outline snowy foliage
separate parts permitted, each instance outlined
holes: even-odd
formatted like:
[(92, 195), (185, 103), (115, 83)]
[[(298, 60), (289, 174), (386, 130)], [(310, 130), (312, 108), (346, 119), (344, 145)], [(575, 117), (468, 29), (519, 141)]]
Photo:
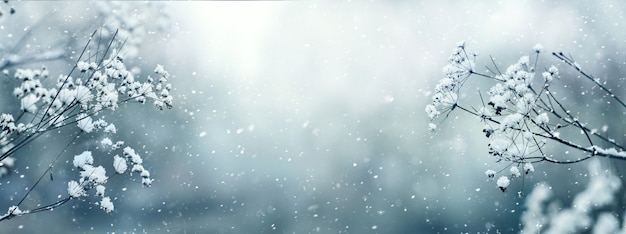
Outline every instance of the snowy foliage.
[[(126, 59), (133, 59), (139, 55), (141, 44), (151, 32), (160, 31), (164, 31), (170, 27), (170, 15), (155, 3), (105, 1), (94, 2), (97, 13), (99, 19), (102, 19), (102, 35), (103, 41), (109, 41), (114, 38), (127, 38), (126, 43), (122, 49)], [(138, 13), (137, 8), (141, 6), (142, 12)]]
[(621, 179), (609, 171), (602, 168), (598, 160), (592, 160), (589, 166), (589, 173), (590, 180), (585, 190), (576, 195), (570, 208), (561, 208), (556, 212), (545, 210), (545, 207), (559, 207), (558, 201), (554, 201), (548, 205), (548, 202), (553, 193), (548, 185), (544, 183), (537, 184), (532, 192), (528, 197), (525, 204), (526, 209), (521, 219), (523, 228), (521, 233), (575, 233), (592, 230), (596, 233), (626, 233), (626, 228), (620, 230), (619, 222), (614, 213), (604, 210), (617, 202), (617, 193), (621, 188)]
[[(533, 54), (520, 57), (517, 62), (502, 70), (492, 61), (494, 67), (488, 68), (486, 73), (481, 73), (475, 70), (474, 65), (475, 56), (466, 52), (466, 43), (460, 43), (453, 51), (443, 73), (444, 77), (435, 88), (431, 103), (426, 106), (425, 111), (431, 121), (428, 128), (434, 131), (437, 121), (442, 121), (456, 109), (475, 117), (483, 127), (482, 133), (486, 140), (488, 153), (494, 161), (507, 163), (502, 170), (497, 171), (489, 169), (485, 173), (489, 180), (495, 180), (496, 185), (502, 192), (506, 191), (513, 181), (535, 171), (535, 164), (539, 163), (566, 164), (577, 163), (598, 157), (622, 160), (626, 160), (626, 148), (606, 134), (606, 124), (600, 132), (579, 116), (581, 112), (570, 110), (571, 106), (566, 96), (555, 90), (559, 90), (556, 86), (564, 76), (555, 65), (548, 65), (543, 68), (538, 68), (540, 55), (544, 49), (540, 44), (533, 47)], [(585, 190), (575, 195), (571, 207), (561, 207), (558, 201), (550, 201), (554, 193), (548, 183), (538, 183), (526, 198), (526, 209), (521, 218), (521, 233), (575, 233), (592, 231), (596, 233), (626, 233), (625, 225), (618, 220), (619, 215), (609, 211), (619, 201), (618, 194), (622, 188), (621, 179), (609, 171), (602, 168), (597, 160), (590, 160), (588, 176), (590, 180)], [(572, 58), (560, 53), (551, 54), (572, 69), (581, 77), (586, 78), (594, 89), (598, 89), (609, 99), (607, 106), (613, 101), (622, 113), (626, 106), (622, 99), (596, 78), (586, 72)], [(487, 92), (479, 90), (477, 104), (467, 104), (473, 99), (465, 98), (461, 100), (456, 97), (463, 95), (461, 88), (471, 78), (480, 78), (492, 83)], [(563, 146), (566, 150), (561, 156), (550, 152), (556, 148), (549, 145)], [(570, 153), (567, 149), (572, 149), (577, 153)], [(579, 137), (571, 133), (580, 133)]]
[(117, 155), (115, 155), (114, 158), (113, 165), (115, 169), (115, 171), (119, 174), (123, 174), (126, 170), (128, 166), (127, 165), (127, 160)]
[[(88, 191), (95, 188), (95, 196), (103, 197), (101, 202), (96, 202), (102, 209), (108, 213), (114, 211), (114, 206), (112, 202), (109, 198), (104, 196), (106, 190), (105, 186), (109, 178), (104, 167), (100, 165), (96, 166), (93, 165), (94, 161), (91, 151), (86, 151), (76, 156), (74, 156), (73, 165), (81, 169), (78, 182), (73, 180), (68, 183), (68, 187), (67, 189), (70, 197), (77, 198), (88, 195)], [(134, 165), (134, 167), (140, 168), (139, 172), (144, 186), (150, 186), (152, 182), (149, 171), (144, 169), (142, 165), (134, 162), (136, 161), (141, 162), (142, 160), (140, 156), (135, 153), (133, 156), (135, 161), (131, 161)], [(124, 174), (128, 166), (127, 160), (117, 155), (113, 156), (113, 167), (117, 174)], [(134, 152), (133, 148), (128, 147), (124, 148), (124, 152)], [(131, 157), (129, 154), (127, 157)]]
[[(534, 163), (545, 162), (560, 164), (581, 162), (596, 156), (626, 160), (626, 148), (607, 136), (590, 127), (573, 112), (569, 110), (564, 97), (552, 89), (561, 76), (558, 68), (554, 65), (549, 65), (542, 69), (537, 67), (544, 46), (538, 45), (533, 46), (533, 54), (521, 56), (517, 62), (502, 70), (495, 65), (485, 73), (478, 72), (475, 68), (475, 60), (477, 56), (467, 51), (466, 42), (461, 42), (454, 49), (443, 71), (443, 77), (435, 87), (431, 103), (426, 106), (425, 111), (430, 120), (427, 128), (432, 131), (437, 129), (437, 121), (441, 122), (456, 109), (476, 117), (483, 125), (483, 134), (486, 138), (488, 153), (497, 162), (506, 162), (510, 164), (510, 174), (499, 178), (495, 183), (504, 192), (510, 180), (535, 171)], [(595, 78), (587, 73), (571, 58), (561, 53), (553, 53), (554, 56), (584, 77), (592, 81), (591, 85), (596, 86), (625, 109), (626, 104)], [(487, 92), (478, 90), (477, 96), (481, 99), (477, 105), (466, 104), (473, 100), (465, 97), (462, 101), (458, 97), (463, 93), (462, 88), (470, 78), (484, 79), (493, 83)], [(582, 152), (583, 156), (562, 159), (546, 152), (547, 146), (555, 143)], [(573, 130), (581, 132), (584, 138), (560, 134)], [(495, 174), (491, 170), (486, 173), (489, 178), (495, 178)], [(542, 78), (536, 78), (538, 72)]]
[[(116, 175), (131, 177), (134, 172), (138, 177), (131, 181), (141, 181), (143, 187), (150, 186), (154, 180), (144, 165), (144, 160), (133, 148), (122, 141), (114, 141), (119, 130), (107, 117), (119, 110), (119, 106), (131, 103), (149, 103), (159, 110), (173, 108), (172, 86), (169, 82), (171, 76), (163, 65), (156, 65), (151, 74), (142, 74), (140, 67), (128, 66), (137, 57), (142, 40), (148, 36), (144, 22), (149, 19), (159, 21), (159, 27), (167, 27), (167, 14), (160, 11), (155, 19), (136, 12), (136, 3), (108, 2), (98, 2), (97, 11), (104, 24), (93, 28), (99, 30), (74, 37), (62, 49), (49, 48), (49, 52), (40, 52), (36, 55), (21, 55), (18, 47), (13, 49), (14, 54), (1, 53), (0, 66), (3, 76), (15, 85), (10, 94), (15, 98), (17, 105), (2, 105), (0, 117), (0, 177), (9, 179), (14, 166), (22, 164), (26, 167), (43, 166), (46, 172), (35, 176), (37, 182), (24, 192), (16, 191), (15, 195), (22, 197), (13, 204), (3, 204), (11, 207), (8, 212), (0, 217), (0, 221), (27, 214), (51, 210), (72, 200), (97, 205), (107, 213), (115, 211), (112, 199), (104, 195), (109, 191), (106, 186), (112, 175), (107, 172), (113, 170)], [(60, 183), (67, 191), (67, 195), (56, 197), (60, 200), (49, 204), (38, 204), (34, 209), (26, 209), (22, 203), (44, 178), (49, 178), (52, 183)], [(59, 137), (54, 135), (62, 135), (61, 139), (73, 139), (59, 152), (53, 152), (49, 158), (42, 157), (42, 162), (32, 161), (31, 155), (20, 154), (20, 150), (35, 142), (38, 137)], [(30, 63), (64, 59), (70, 62), (70, 71), (52, 71), (45, 66), (21, 66)], [(94, 149), (88, 149), (76, 154), (70, 146), (89, 141), (95, 138), (101, 139)], [(64, 169), (77, 172), (74, 178), (54, 178), (54, 171)], [(2, 41), (0, 46), (4, 52), (11, 46)], [(80, 47), (73, 48), (71, 43), (78, 43)], [(91, 196), (101, 197), (92, 201)], [(65, 176), (73, 173), (57, 173)]]
[(73, 163), (74, 167), (82, 168), (84, 166), (88, 164), (93, 164), (93, 159), (92, 155), (90, 151), (84, 151), (84, 152), (78, 155), (74, 156), (74, 158)]
[(77, 182), (73, 180), (68, 182), (68, 193), (71, 197), (76, 198), (78, 198), (85, 195), (85, 192), (82, 186)]
[(11, 206), (10, 208), (9, 206), (7, 213), (3, 215), (0, 215), (0, 219), (4, 219), (8, 217), (18, 216), (30, 213), (28, 211), (24, 211), (20, 210), (18, 206)]
[(114, 211), (114, 205), (109, 197), (103, 197), (100, 203), (99, 204), (101, 208), (102, 209), (107, 213)]
[(510, 184), (510, 182), (509, 178), (505, 176), (501, 176), (497, 181), (497, 186), (504, 192)]

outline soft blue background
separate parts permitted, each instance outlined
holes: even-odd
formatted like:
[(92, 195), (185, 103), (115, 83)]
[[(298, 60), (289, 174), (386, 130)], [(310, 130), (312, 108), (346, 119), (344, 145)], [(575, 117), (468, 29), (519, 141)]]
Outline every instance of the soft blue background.
[[(489, 55), (503, 68), (530, 52), (534, 44), (541, 43), (547, 51), (566, 51), (599, 77), (622, 77), (626, 36), (623, 15), (624, 3), (620, 1), (513, 1), (333, 1), (203, 2), (158, 2), (171, 16), (170, 28), (146, 36), (137, 60), (129, 61), (149, 71), (156, 63), (163, 64), (173, 76), (175, 109), (160, 111), (135, 104), (124, 105), (115, 115), (120, 137), (141, 149), (155, 182), (151, 188), (142, 188), (138, 182), (118, 180), (110, 187), (117, 196), (115, 213), (107, 214), (90, 204), (73, 201), (56, 210), (17, 218), (0, 223), (1, 232), (50, 232), (247, 233), (409, 233), (517, 232), (524, 199), (517, 197), (517, 192), (529, 193), (536, 182), (549, 181), (565, 205), (586, 181), (584, 164), (567, 166), (535, 165), (538, 173), (513, 182), (509, 191), (503, 193), (483, 175), (484, 170), (505, 168), (507, 164), (496, 164), (488, 155), (479, 120), (454, 112), (435, 134), (428, 133), (424, 109), (450, 52), (457, 42), (467, 39), (470, 50), (479, 54), (477, 65), (481, 68), (490, 64)], [(56, 10), (42, 30), (39, 43), (63, 37), (68, 29), (77, 35), (86, 35), (99, 26), (90, 20), (93, 10), (88, 2), (13, 2), (19, 14), (2, 22), (0, 38), (19, 34), (22, 27), (40, 19), (51, 9)], [(63, 173), (59, 173), (54, 183), (40, 187), (31, 204), (64, 193)], [(4, 183), (0, 187), (1, 196), (20, 197), (22, 187)], [(42, 152), (42, 163), (29, 163), (31, 171), (44, 170), (46, 150), (35, 145), (23, 152)], [(28, 160), (17, 159), (18, 167), (27, 180), (36, 179), (23, 169)], [(1, 96), (2, 111), (16, 104), (8, 96)], [(471, 87), (461, 97), (474, 96), (477, 90)], [(542, 60), (559, 64), (546, 53)], [(90, 147), (86, 143), (75, 147), (76, 152)], [(10, 83), (3, 83), (2, 90), (11, 90)], [(60, 64), (56, 74), (65, 72)]]

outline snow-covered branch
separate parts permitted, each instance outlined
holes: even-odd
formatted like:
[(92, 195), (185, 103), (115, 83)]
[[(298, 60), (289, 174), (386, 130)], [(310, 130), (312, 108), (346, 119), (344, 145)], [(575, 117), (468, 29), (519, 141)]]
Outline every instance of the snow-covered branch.
[[(562, 78), (556, 65), (548, 65), (543, 72), (537, 71), (537, 64), (544, 47), (536, 45), (532, 56), (522, 56), (518, 61), (502, 71), (496, 66), (485, 73), (478, 72), (475, 67), (476, 55), (467, 52), (466, 43), (462, 42), (456, 46), (443, 70), (443, 77), (435, 88), (431, 103), (426, 106), (425, 110), (431, 121), (428, 126), (432, 131), (436, 130), (438, 122), (442, 122), (452, 111), (459, 110), (477, 118), (483, 126), (483, 134), (488, 140), (488, 153), (498, 161), (510, 162), (513, 168), (533, 163), (544, 162), (559, 164), (577, 163), (595, 157), (604, 157), (612, 159), (626, 160), (626, 147), (604, 134), (606, 126), (602, 132), (587, 126), (587, 121), (582, 120), (571, 111), (572, 105), (564, 99), (554, 86)], [(470, 98), (460, 99), (465, 85), (471, 78), (478, 78), (494, 83), (487, 92), (479, 92), (480, 102), (476, 105), (469, 105), (465, 102)], [(626, 108), (620, 98), (582, 69), (574, 60), (559, 53), (553, 54), (602, 89), (606, 94)], [(548, 146), (555, 143), (582, 153), (570, 158), (556, 157), (546, 151)], [(516, 172), (502, 177), (498, 180), (498, 187), (504, 191), (508, 185), (503, 178), (517, 178)], [(571, 131), (579, 131), (584, 138), (573, 136)]]
[(17, 55), (15, 54), (7, 56), (0, 61), (0, 71), (11, 67), (35, 63), (40, 62), (55, 60), (63, 58), (65, 55), (65, 51), (61, 49), (57, 49), (55, 50), (47, 51), (30, 55)]
[[(143, 26), (130, 19), (128, 12), (134, 9), (119, 3), (112, 3), (117, 10), (112, 11), (106, 3), (98, 3), (106, 23), (90, 34), (85, 34), (87, 40), (79, 47), (73, 49), (71, 44), (59, 49), (41, 46), (48, 49), (41, 52), (24, 54), (20, 49), (32, 33), (32, 29), (14, 46), (14, 50), (0, 54), (0, 71), (15, 84), (12, 95), (18, 105), (2, 106), (0, 113), (0, 178), (10, 180), (13, 168), (23, 163), (26, 168), (40, 166), (46, 168), (42, 174), (32, 175), (34, 183), (24, 185), (26, 189), (14, 192), (19, 198), (7, 205), (8, 212), (0, 216), (0, 222), (19, 216), (52, 210), (71, 201), (89, 202), (99, 207), (107, 213), (115, 211), (114, 199), (108, 196), (110, 188), (105, 187), (110, 180), (130, 177), (134, 174), (143, 187), (150, 187), (154, 181), (142, 157), (143, 152), (133, 150), (132, 142), (114, 140), (118, 131), (115, 121), (107, 118), (112, 113), (119, 112), (118, 107), (132, 102), (153, 104), (158, 110), (169, 109), (174, 105), (170, 73), (162, 65), (158, 65), (146, 75), (137, 67), (128, 67), (138, 49)], [(25, 148), (31, 148), (43, 136), (66, 139), (57, 135), (68, 135), (68, 141), (63, 148), (56, 152), (39, 158), (20, 152)], [(39, 201), (34, 209), (28, 209), (27, 199), (48, 178), (50, 182), (66, 188), (67, 194), (53, 197), (54, 202)], [(34, 70), (31, 64), (47, 62), (52, 60), (70, 61), (70, 70), (57, 72), (45, 66)], [(96, 136), (105, 136), (95, 151), (82, 148), (81, 153), (71, 153), (76, 144)], [(54, 170), (65, 170), (78, 172), (75, 178), (54, 178)], [(6, 107), (20, 107), (14, 110)], [(68, 50), (73, 50), (68, 57)], [(66, 175), (73, 173), (56, 173)], [(67, 157), (74, 154), (72, 159)]]

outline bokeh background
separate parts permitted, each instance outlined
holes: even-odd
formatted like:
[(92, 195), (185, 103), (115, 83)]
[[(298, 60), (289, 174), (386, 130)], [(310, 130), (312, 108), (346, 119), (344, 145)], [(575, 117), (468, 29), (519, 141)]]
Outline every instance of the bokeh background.
[[(146, 28), (136, 59), (128, 62), (148, 71), (160, 63), (173, 75), (175, 108), (156, 112), (153, 107), (130, 103), (111, 116), (118, 126), (118, 137), (140, 149), (156, 183), (150, 188), (142, 188), (138, 181), (117, 180), (110, 188), (117, 210), (108, 215), (92, 204), (73, 201), (53, 211), (20, 217), (0, 223), (1, 232), (12, 233), (60, 232), (89, 233), (403, 233), (516, 232), (519, 228), (519, 218), (524, 210), (524, 197), (538, 181), (547, 181), (565, 206), (576, 192), (584, 190), (586, 163), (562, 166), (538, 164), (536, 173), (514, 181), (505, 194), (483, 174), (484, 170), (507, 168), (488, 156), (486, 142), (481, 136), (482, 123), (470, 116), (453, 112), (434, 134), (428, 131), (428, 118), (424, 111), (451, 50), (460, 41), (467, 40), (469, 50), (478, 53), (477, 67), (491, 66), (490, 55), (502, 69), (531, 52), (534, 44), (541, 43), (547, 51), (563, 51), (572, 55), (578, 62), (623, 94), (626, 31), (623, 1), (466, 1), (211, 1), (132, 3), (130, 18), (152, 12), (138, 21)], [(93, 2), (13, 2), (17, 14), (2, 21), (0, 37), (13, 42), (23, 28), (44, 19), (33, 48), (41, 48), (70, 36), (80, 42), (100, 25)], [(623, 113), (594, 106), (591, 98), (575, 98), (580, 91), (592, 88), (579, 79), (564, 80), (563, 93), (572, 94), (573, 108), (582, 112), (603, 113), (598, 122), (608, 122), (623, 132)], [(24, 151), (43, 163), (16, 160), (18, 172), (2, 180), (35, 180), (30, 171), (44, 171), (47, 148), (35, 144)], [(33, 205), (65, 192), (63, 174), (70, 178), (74, 172), (58, 172), (55, 181), (41, 187), (30, 200)], [(0, 188), (4, 208), (20, 195), (21, 187), (3, 181)], [(10, 96), (11, 82), (3, 82), (2, 111), (18, 104)], [(103, 136), (95, 136), (74, 147), (76, 153), (88, 148)], [(63, 138), (52, 136), (35, 143), (62, 144)], [(469, 101), (478, 90), (469, 86), (461, 96)], [(67, 61), (56, 61), (57, 75), (67, 71)], [(560, 64), (547, 52), (540, 59), (547, 64)], [(619, 172), (620, 162), (602, 162)], [(154, 21), (160, 14), (167, 15), (167, 23)]]

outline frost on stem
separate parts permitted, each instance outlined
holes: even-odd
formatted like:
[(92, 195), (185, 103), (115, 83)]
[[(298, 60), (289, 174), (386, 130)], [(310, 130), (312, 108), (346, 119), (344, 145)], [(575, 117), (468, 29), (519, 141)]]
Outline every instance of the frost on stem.
[(15, 216), (19, 216), (30, 213), (27, 211), (23, 211), (17, 206), (11, 206), (10, 208), (9, 206), (7, 213), (3, 215), (0, 215), (0, 219), (7, 219)]
[[(484, 127), (482, 131), (487, 140), (488, 153), (497, 162), (508, 162), (512, 167), (506, 181), (503, 176), (495, 182), (503, 192), (511, 179), (536, 171), (532, 163), (545, 162), (560, 164), (576, 163), (597, 156), (626, 160), (626, 147), (593, 129), (587, 127), (585, 123), (568, 108), (572, 104), (564, 103), (565, 97), (559, 96), (551, 90), (553, 83), (560, 79), (559, 69), (553, 65), (549, 65), (542, 69), (537, 67), (538, 61), (544, 47), (536, 44), (533, 48), (533, 54), (522, 56), (514, 63), (503, 70), (497, 67), (487, 68), (487, 73), (480, 73), (473, 68), (476, 56), (467, 52), (467, 44), (463, 42), (456, 46), (443, 69), (443, 77), (435, 87), (431, 103), (424, 108), (429, 120), (428, 129), (434, 132), (437, 128), (437, 122), (442, 122), (452, 111), (459, 110), (477, 118)], [(466, 104), (473, 99), (465, 99), (462, 104), (457, 97), (469, 78), (487, 80), (493, 84), (487, 91), (479, 91), (480, 102), (473, 106)], [(560, 53), (552, 54), (583, 76), (593, 81), (592, 85), (597, 86), (626, 109), (626, 104), (601, 83), (588, 74), (572, 59)], [(576, 158), (556, 159), (545, 152), (548, 143), (556, 143), (582, 152), (585, 156)], [(584, 139), (567, 134), (561, 134), (562, 131), (573, 131), (582, 132)], [(488, 173), (488, 178), (495, 178), (495, 174)], [(537, 74), (542, 77), (536, 79)], [(610, 146), (605, 148), (599, 145)]]

